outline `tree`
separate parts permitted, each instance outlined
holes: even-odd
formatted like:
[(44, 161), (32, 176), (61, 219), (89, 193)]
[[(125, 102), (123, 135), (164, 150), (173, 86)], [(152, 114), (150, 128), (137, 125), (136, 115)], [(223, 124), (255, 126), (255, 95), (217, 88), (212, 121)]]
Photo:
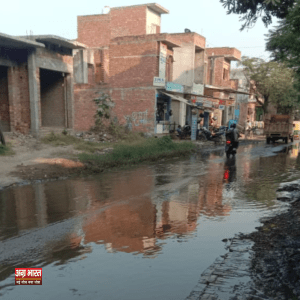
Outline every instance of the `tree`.
[[(288, 113), (298, 108), (297, 92), (294, 86), (294, 71), (286, 66), (285, 64), (272, 61), (267, 62), (259, 58), (242, 57), (241, 65), (243, 66), (245, 75), (249, 81), (252, 80), (255, 82), (256, 92), (262, 96), (264, 100), (262, 106), (264, 113), (268, 113), (268, 105), (271, 103), (275, 105), (280, 112), (284, 113)], [(260, 102), (258, 99), (258, 95), (256, 95), (256, 99)]]
[(270, 30), (268, 35), (267, 44), (267, 50), (272, 52), (271, 56), (274, 60), (286, 63), (290, 67), (294, 69), (297, 74), (298, 78), (300, 82), (300, 55), (299, 57), (300, 49), (300, 1), (298, 0), (295, 5), (289, 12), (285, 20), (280, 21), (279, 26), (276, 27), (275, 30)]
[(280, 19), (284, 19), (287, 15), (290, 8), (292, 8), (297, 0), (242, 0), (219, 0), (227, 10), (227, 14), (231, 14), (231, 13), (241, 15), (240, 20), (244, 22), (240, 30), (243, 30), (254, 26), (258, 18), (261, 17), (263, 22), (266, 27), (272, 23), (272, 17), (276, 17)]

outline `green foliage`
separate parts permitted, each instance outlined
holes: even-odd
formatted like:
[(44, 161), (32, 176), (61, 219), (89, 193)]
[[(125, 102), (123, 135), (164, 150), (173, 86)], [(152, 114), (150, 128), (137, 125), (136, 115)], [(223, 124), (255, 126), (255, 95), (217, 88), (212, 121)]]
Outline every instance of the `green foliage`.
[(13, 155), (15, 154), (13, 150), (11, 149), (11, 145), (6, 145), (0, 144), (0, 156), (4, 156)]
[(263, 22), (266, 27), (272, 23), (272, 17), (276, 17), (280, 19), (284, 19), (287, 15), (290, 8), (292, 8), (296, 0), (252, 0), (248, 1), (242, 0), (219, 0), (227, 10), (227, 14), (232, 14), (230, 13), (241, 15), (240, 21), (244, 22), (241, 28), (243, 30), (254, 26), (257, 20), (261, 17)]
[(299, 104), (297, 97), (297, 92), (295, 88), (295, 73), (292, 69), (287, 67), (286, 64), (273, 61), (268, 62), (258, 58), (254, 58), (242, 57), (241, 65), (243, 66), (246, 77), (255, 82), (256, 92), (263, 96), (264, 100), (263, 110), (267, 113), (268, 104), (271, 103), (278, 107), (280, 111), (289, 112), (297, 108)]
[(113, 136), (117, 139), (126, 142), (136, 141), (139, 140), (144, 139), (144, 137), (142, 133), (140, 132), (135, 132), (129, 131), (123, 126), (122, 126), (115, 122), (111, 122), (109, 126), (107, 127), (107, 131)]
[(62, 132), (63, 135), (68, 135), (68, 132), (65, 128)]
[(100, 155), (80, 154), (79, 157), (82, 162), (88, 162), (99, 167), (112, 167), (131, 164), (134, 164), (145, 161), (155, 161), (161, 158), (166, 157), (172, 157), (191, 152), (196, 146), (190, 142), (175, 143), (169, 136), (157, 139), (155, 138), (151, 138), (132, 144), (120, 144), (115, 147), (113, 152), (105, 155)]
[(267, 50), (272, 52), (272, 58), (277, 61), (284, 62), (290, 67), (292, 67), (297, 72), (298, 81), (300, 81), (300, 55), (299, 57), (300, 49), (300, 1), (298, 0), (295, 5), (289, 12), (285, 20), (279, 22), (279, 26), (277, 26), (275, 30), (270, 30), (268, 35), (267, 44)]
[(96, 125), (101, 125), (103, 119), (109, 119), (111, 115), (111, 113), (110, 111), (113, 106), (114, 108), (114, 103), (111, 99), (109, 95), (103, 93), (100, 98), (94, 99), (94, 100), (98, 107), (97, 110), (95, 118), (96, 118)]

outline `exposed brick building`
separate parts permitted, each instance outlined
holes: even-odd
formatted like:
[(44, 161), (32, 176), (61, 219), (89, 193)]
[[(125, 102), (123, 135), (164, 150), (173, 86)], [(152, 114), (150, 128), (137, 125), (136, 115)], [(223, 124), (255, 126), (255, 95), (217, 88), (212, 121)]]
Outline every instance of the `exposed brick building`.
[[(178, 46), (173, 37), (167, 34), (160, 34), (161, 15), (169, 11), (156, 4), (145, 4), (133, 6), (113, 8), (106, 14), (87, 16), (78, 16), (78, 41), (87, 45), (91, 54), (91, 58), (88, 63), (83, 63), (83, 69), (87, 69), (87, 74), (75, 87), (75, 119), (79, 121), (75, 123), (75, 130), (87, 130), (94, 125), (95, 105), (92, 101), (101, 93), (108, 93), (115, 103), (114, 116), (119, 123), (140, 131), (155, 132), (155, 118), (157, 87), (153, 86), (154, 77), (159, 77), (160, 52), (163, 47), (169, 56), (173, 56), (173, 48)], [(171, 61), (170, 59), (166, 72), (168, 77), (172, 76)], [(80, 62), (80, 56), (86, 55), (78, 51), (77, 55)]]
[[(218, 109), (214, 109), (214, 114), (218, 119), (219, 125), (223, 124), (227, 124), (228, 120), (234, 118), (234, 95), (231, 93), (235, 93), (237, 89), (235, 82), (230, 79), (231, 61), (239, 61), (241, 58), (241, 52), (235, 48), (221, 47), (223, 48), (206, 48), (206, 53), (208, 62), (207, 71), (207, 75), (205, 89), (204, 94), (220, 100), (224, 100), (225, 107), (222, 111)], [(228, 100), (232, 98), (231, 105), (226, 105), (226, 100)]]
[[(115, 120), (135, 130), (152, 132), (162, 132), (167, 124), (171, 121), (181, 125), (191, 120), (191, 109), (196, 106), (191, 102), (195, 95), (202, 96), (202, 100), (207, 97), (219, 105), (219, 99), (229, 99), (230, 92), (234, 91), (230, 79), (230, 61), (241, 59), (241, 52), (234, 48), (206, 48), (205, 37), (193, 32), (170, 34), (160, 34), (161, 16), (169, 11), (157, 4), (145, 4), (132, 6), (119, 7), (108, 9), (102, 14), (86, 16), (78, 16), (78, 41), (86, 45), (89, 50), (77, 51), (74, 57), (74, 68), (83, 71), (78, 73), (80, 77), (75, 76), (74, 108), (75, 112), (75, 130), (88, 130), (94, 125), (95, 119), (96, 106), (93, 100), (103, 93), (108, 93), (116, 104), (113, 111)], [(223, 113), (213, 108), (205, 110), (213, 112), (218, 116), (219, 123), (228, 119), (228, 107)], [(172, 109), (173, 115), (169, 114)], [(163, 128), (158, 128), (162, 124)]]
[(36, 136), (40, 135), (41, 129), (68, 128), (72, 129), (74, 120), (73, 99), (73, 49), (84, 47), (78, 44), (56, 36), (44, 36), (14, 37), (0, 33), (0, 119), (4, 131), (18, 131), (26, 134), (30, 133)]

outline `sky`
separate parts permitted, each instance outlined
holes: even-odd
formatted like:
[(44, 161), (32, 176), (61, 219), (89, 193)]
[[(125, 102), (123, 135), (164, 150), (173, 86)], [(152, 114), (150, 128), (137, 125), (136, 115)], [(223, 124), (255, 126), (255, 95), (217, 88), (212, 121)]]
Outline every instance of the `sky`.
[[(242, 52), (242, 56), (259, 57), (265, 59), (269, 59), (269, 52), (265, 52), (265, 36), (272, 27), (266, 28), (263, 24), (261, 20), (258, 20), (254, 28), (240, 32), (241, 23), (237, 15), (227, 15), (225, 10), (219, 0), (192, 0), (180, 1), (162, 0), (156, 3), (169, 10), (169, 14), (162, 15), (161, 24), (161, 33), (171, 33), (184, 32), (185, 28), (202, 35), (206, 38), (206, 43), (207, 47), (234, 47), (238, 49)], [(25, 35), (31, 32), (35, 35), (49, 34), (56, 35), (69, 39), (77, 39), (77, 16), (82, 15), (101, 14), (104, 6), (116, 7), (121, 6), (127, 6), (153, 2), (146, 2), (142, 0), (130, 0), (126, 1), (116, 0), (108, 0), (104, 1), (94, 0), (75, 1), (65, 0), (53, 0), (49, 1), (31, 0), (8, 0), (1, 4), (0, 17), (0, 32), (11, 35)], [(277, 24), (275, 19), (273, 25)]]

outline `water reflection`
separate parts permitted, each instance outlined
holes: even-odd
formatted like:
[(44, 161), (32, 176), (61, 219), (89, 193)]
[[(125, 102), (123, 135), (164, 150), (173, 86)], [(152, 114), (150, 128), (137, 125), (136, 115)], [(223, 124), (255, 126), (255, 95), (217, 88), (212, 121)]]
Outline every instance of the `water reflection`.
[(233, 157), (227, 158), (224, 165), (224, 181), (228, 184), (232, 182), (236, 181), (237, 178), (236, 173), (237, 169), (236, 168), (236, 158), (234, 155)]
[[(294, 166), (299, 166), (298, 148), (293, 147), (288, 151), (271, 156), (252, 158), (258, 147), (249, 146), (240, 148), (237, 157), (229, 159), (224, 158), (224, 149), (214, 153), (203, 153), (199, 157), (194, 156), (188, 161), (179, 160), (174, 163), (166, 163), (143, 167), (128, 171), (111, 173), (88, 179), (71, 180), (26, 186), (0, 192), (0, 281), (14, 273), (14, 267), (19, 265), (26, 266), (41, 264), (64, 264), (77, 259), (83, 259), (97, 247), (104, 247), (107, 253), (117, 252), (141, 254), (147, 258), (154, 258), (161, 254), (167, 240), (171, 239), (180, 242), (194, 238), (202, 219), (210, 218), (220, 220), (230, 215), (234, 208), (232, 203), (224, 198), (224, 190), (237, 191), (243, 190), (243, 197), (269, 205), (273, 205), (276, 178), (280, 179)], [(24, 252), (29, 253), (25, 259)]]

